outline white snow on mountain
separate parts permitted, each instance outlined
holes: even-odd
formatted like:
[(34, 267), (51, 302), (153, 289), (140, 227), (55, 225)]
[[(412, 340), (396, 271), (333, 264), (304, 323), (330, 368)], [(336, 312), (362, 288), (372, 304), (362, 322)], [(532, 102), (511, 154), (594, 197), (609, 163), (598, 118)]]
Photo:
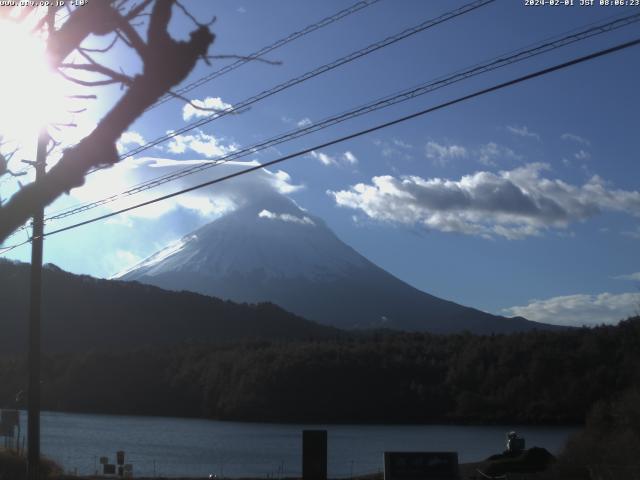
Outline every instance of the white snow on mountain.
[(276, 193), (256, 195), (251, 200), (157, 252), (115, 277), (124, 280), (135, 280), (173, 290), (188, 290), (238, 302), (272, 302), (307, 319), (342, 328), (392, 328), (446, 332), (469, 330), (481, 333), (518, 331), (534, 328), (531, 321), (499, 317), (435, 297), (412, 287), (375, 265), (339, 239), (321, 219), (310, 214), (286, 196)]

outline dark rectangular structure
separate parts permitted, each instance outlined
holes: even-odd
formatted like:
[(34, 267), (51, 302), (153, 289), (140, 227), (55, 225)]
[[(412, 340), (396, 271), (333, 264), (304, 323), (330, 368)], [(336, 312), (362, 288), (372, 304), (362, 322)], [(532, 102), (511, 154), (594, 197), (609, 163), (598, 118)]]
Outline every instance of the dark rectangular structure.
[(384, 480), (459, 480), (458, 456), (457, 452), (384, 452)]
[(327, 480), (327, 430), (303, 430), (303, 443), (302, 474), (303, 480)]

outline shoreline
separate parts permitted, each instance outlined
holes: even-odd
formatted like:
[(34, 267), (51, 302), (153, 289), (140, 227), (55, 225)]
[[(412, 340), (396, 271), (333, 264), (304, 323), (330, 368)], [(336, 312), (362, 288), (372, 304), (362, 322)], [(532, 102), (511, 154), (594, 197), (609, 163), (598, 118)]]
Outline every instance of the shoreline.
[[(557, 427), (580, 428), (585, 426), (585, 422), (571, 423), (547, 422), (530, 423), (518, 421), (466, 421), (454, 419), (429, 422), (340, 422), (333, 421), (329, 422), (302, 420), (271, 420), (263, 421), (252, 419), (226, 419), (192, 416), (161, 415), (138, 413), (117, 413), (86, 411), (58, 410), (42, 410), (40, 414), (65, 414), (99, 416), (116, 417), (136, 417), (154, 419), (167, 419), (207, 421), (226, 423), (251, 424), (264, 426), (275, 425), (305, 425), (317, 427), (324, 426), (367, 426), (371, 427), (380, 426), (430, 426), (435, 427), (439, 426), (448, 427), (453, 426), (504, 427), (511, 430), (523, 427)], [(17, 409), (26, 418), (26, 408), (6, 407), (0, 406), (0, 410), (5, 409)]]
[[(483, 462), (460, 463), (459, 468), (460, 473), (459, 480), (471, 480), (480, 478), (476, 470)], [(380, 472), (375, 473), (340, 477), (327, 477), (327, 480), (384, 480), (384, 473)], [(208, 480), (208, 477), (178, 476), (180, 477), (150, 476), (143, 476), (145, 477), (133, 476), (138, 480)], [(85, 476), (62, 475), (64, 476), (50, 478), (50, 480), (102, 480), (106, 477), (93, 475)], [(265, 477), (215, 477), (216, 480), (265, 480)], [(297, 476), (292, 476), (286, 477), (266, 477), (270, 480), (302, 480), (302, 478)]]

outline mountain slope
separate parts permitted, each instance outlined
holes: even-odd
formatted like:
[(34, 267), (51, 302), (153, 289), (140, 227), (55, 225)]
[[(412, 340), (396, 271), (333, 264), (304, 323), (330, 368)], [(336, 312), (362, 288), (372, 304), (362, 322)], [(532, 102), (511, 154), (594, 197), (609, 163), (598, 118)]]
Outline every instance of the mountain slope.
[[(42, 334), (44, 349), (51, 352), (85, 351), (91, 349), (121, 350), (133, 347), (169, 345), (190, 341), (208, 343), (248, 340), (301, 340), (313, 338), (332, 338), (339, 334), (337, 330), (302, 319), (272, 304), (240, 305), (190, 292), (169, 292), (156, 287), (136, 283), (97, 279), (89, 276), (71, 274), (49, 264), (43, 271), (43, 305)], [(26, 350), (29, 285), (29, 265), (0, 260), (0, 303), (2, 307), (0, 345), (0, 354), (16, 353)]]
[(188, 290), (240, 302), (270, 301), (307, 319), (342, 328), (390, 328), (413, 331), (448, 333), (466, 330), (476, 333), (504, 333), (552, 327), (518, 318), (509, 319), (493, 315), (438, 298), (416, 289), (378, 267), (337, 238), (322, 220), (309, 214), (286, 197), (274, 194), (262, 197), (204, 226), (119, 275), (121, 280), (135, 280), (173, 290)]

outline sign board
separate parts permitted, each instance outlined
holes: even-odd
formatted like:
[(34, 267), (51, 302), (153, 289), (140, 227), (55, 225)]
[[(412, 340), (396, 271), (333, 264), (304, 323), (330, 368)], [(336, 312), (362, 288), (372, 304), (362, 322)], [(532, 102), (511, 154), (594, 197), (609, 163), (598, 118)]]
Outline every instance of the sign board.
[(458, 457), (457, 452), (384, 452), (384, 480), (459, 480)]
[(302, 470), (302, 476), (303, 480), (327, 480), (327, 430), (303, 430), (303, 447)]
[(116, 471), (116, 465), (112, 464), (104, 464), (103, 467), (103, 474), (106, 475), (115, 475)]
[(99, 463), (102, 465), (108, 464), (108, 457), (106, 457), (102, 456), (101, 458), (100, 456)]

